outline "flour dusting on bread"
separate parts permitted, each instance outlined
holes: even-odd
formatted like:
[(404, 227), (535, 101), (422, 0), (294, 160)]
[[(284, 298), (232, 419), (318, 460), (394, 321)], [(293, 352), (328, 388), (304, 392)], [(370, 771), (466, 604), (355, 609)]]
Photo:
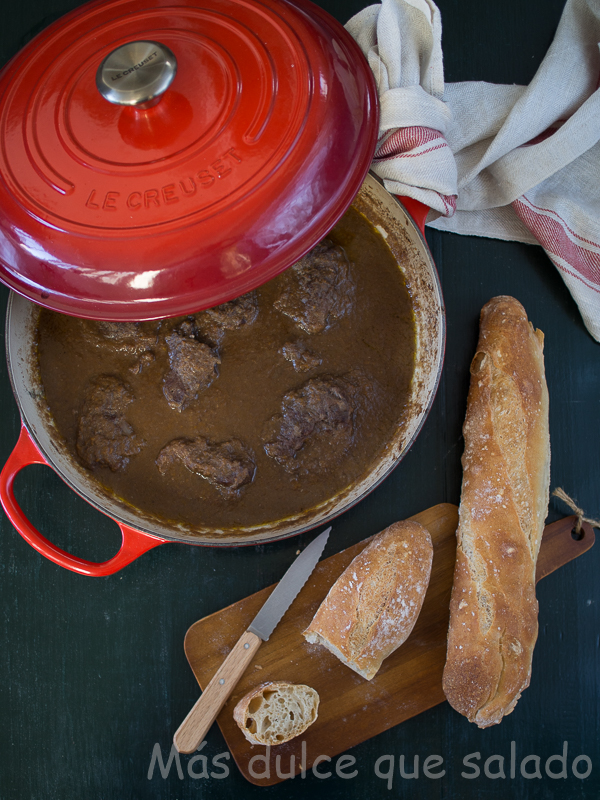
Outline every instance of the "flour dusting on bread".
[(372, 539), (369, 545), (356, 557), (333, 585), (304, 634), (308, 642), (323, 645), (348, 666), (370, 681), (375, 676), (383, 661), (408, 638), (419, 615), (429, 582), (433, 553), (431, 538), (428, 531), (417, 522), (408, 521), (393, 524)]
[(522, 692), (529, 684), (533, 651), (536, 640), (538, 606), (535, 594), (535, 570), (548, 506), (550, 453), (548, 421), (548, 398), (543, 359), (543, 333), (534, 330), (521, 304), (509, 296), (495, 297), (482, 309), (478, 347), (471, 365), (471, 378), (464, 429), (463, 480), (457, 534), (457, 555), (451, 601), (447, 658), (443, 679), (444, 693), (452, 706), (482, 728), (496, 723), (513, 710)]

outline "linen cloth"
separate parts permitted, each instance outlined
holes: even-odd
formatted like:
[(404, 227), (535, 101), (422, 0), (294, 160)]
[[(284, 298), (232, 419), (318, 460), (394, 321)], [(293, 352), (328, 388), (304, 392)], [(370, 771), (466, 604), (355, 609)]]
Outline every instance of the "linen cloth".
[(356, 14), (345, 26), (366, 55), (377, 82), (380, 104), (379, 138), (372, 168), (391, 193), (413, 197), (432, 207), (426, 223), (437, 230), (541, 244), (561, 275), (579, 307), (587, 329), (600, 342), (600, 0), (568, 0), (552, 44), (529, 86), (497, 85), (484, 82), (444, 83), (440, 11), (432, 0), (385, 0)]

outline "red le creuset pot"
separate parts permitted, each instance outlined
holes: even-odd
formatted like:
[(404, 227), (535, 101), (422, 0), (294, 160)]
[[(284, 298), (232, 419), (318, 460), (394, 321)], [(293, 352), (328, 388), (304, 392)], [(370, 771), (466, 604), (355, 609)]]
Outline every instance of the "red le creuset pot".
[[(48, 27), (6, 66), (0, 77), (0, 279), (14, 289), (7, 314), (6, 345), (10, 377), (23, 422), (21, 436), (0, 477), (0, 499), (13, 525), (33, 547), (59, 565), (86, 575), (111, 575), (149, 549), (167, 541), (229, 546), (277, 540), (323, 524), (355, 503), (385, 478), (412, 444), (434, 400), (443, 361), (445, 330), (443, 301), (436, 271), (422, 233), (426, 208), (415, 202), (406, 204), (422, 229), (368, 171), (377, 136), (377, 96), (370, 69), (354, 41), (334, 19), (306, 0), (210, 0), (200, 8), (190, 1), (141, 3), (137, 0), (90, 2)], [(219, 304), (261, 285), (296, 261), (326, 235), (352, 202), (380, 229), (396, 257), (414, 301), (417, 352), (409, 424), (398, 427), (388, 447), (364, 478), (306, 515), (252, 528), (243, 535), (214, 530), (195, 535), (151, 518), (105, 493), (62, 445), (44, 403), (35, 357), (35, 328), (40, 305), (77, 316), (124, 321), (182, 315)], [(77, 558), (53, 545), (30, 523), (14, 498), (13, 485), (17, 473), (30, 463), (47, 463), (82, 497), (115, 520), (123, 533), (122, 545), (115, 557), (100, 565)]]

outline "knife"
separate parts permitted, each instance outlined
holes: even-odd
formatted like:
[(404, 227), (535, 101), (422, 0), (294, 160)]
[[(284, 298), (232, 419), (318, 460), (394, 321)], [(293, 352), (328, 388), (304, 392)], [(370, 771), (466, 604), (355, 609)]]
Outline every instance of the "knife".
[(312, 573), (321, 556), (331, 530), (330, 526), (313, 540), (293, 562), (247, 629), (230, 652), (176, 732), (173, 741), (178, 752), (187, 754), (194, 752), (202, 741), (256, 653), (262, 642), (267, 641), (275, 628)]

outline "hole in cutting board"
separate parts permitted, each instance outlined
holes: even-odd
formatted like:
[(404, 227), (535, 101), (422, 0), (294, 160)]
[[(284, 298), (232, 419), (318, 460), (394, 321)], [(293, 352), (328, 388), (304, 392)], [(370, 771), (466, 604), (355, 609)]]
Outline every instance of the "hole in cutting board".
[(579, 532), (577, 530), (575, 526), (571, 531), (571, 535), (572, 537), (575, 541), (579, 541), (583, 540), (585, 536), (585, 532), (583, 528), (581, 528)]

